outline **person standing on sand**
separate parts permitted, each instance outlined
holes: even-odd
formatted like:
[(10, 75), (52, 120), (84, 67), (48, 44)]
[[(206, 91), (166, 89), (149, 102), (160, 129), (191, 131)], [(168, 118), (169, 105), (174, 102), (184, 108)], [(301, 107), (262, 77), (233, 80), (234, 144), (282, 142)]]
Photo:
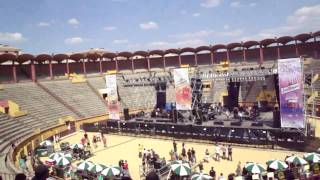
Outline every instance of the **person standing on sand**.
[(228, 147), (228, 160), (232, 161), (232, 148), (230, 144)]
[(177, 152), (177, 144), (175, 140), (173, 140), (173, 146), (174, 152)]
[(217, 144), (215, 148), (215, 159), (216, 161), (220, 161), (220, 152), (221, 154), (220, 150), (220, 146)]
[(219, 175), (218, 180), (226, 180), (224, 176), (223, 177), (223, 173), (220, 173), (220, 177)]
[(214, 180), (215, 180), (216, 176), (216, 172), (215, 172), (213, 167), (212, 166), (210, 172), (209, 170), (209, 174), (212, 178), (213, 177)]
[(237, 176), (241, 176), (242, 174), (241, 170), (242, 170), (241, 166), (241, 162), (239, 161), (237, 166), (236, 173)]
[(203, 165), (203, 164), (200, 160), (199, 166), (198, 164), (200, 173), (202, 173), (204, 168)]
[(195, 163), (196, 163), (196, 154), (195, 156), (196, 153), (193, 147), (191, 148), (191, 152), (192, 162)]
[(102, 134), (102, 141), (105, 148), (107, 147), (107, 141), (106, 137)]
[(143, 149), (144, 151), (143, 145), (139, 144), (138, 147), (139, 155), (138, 153), (139, 158), (142, 158), (143, 154)]
[(95, 135), (93, 136), (93, 140), (92, 140), (94, 148), (97, 148), (97, 139)]
[(192, 157), (191, 150), (189, 148), (187, 152), (188, 161), (191, 162), (192, 161)]

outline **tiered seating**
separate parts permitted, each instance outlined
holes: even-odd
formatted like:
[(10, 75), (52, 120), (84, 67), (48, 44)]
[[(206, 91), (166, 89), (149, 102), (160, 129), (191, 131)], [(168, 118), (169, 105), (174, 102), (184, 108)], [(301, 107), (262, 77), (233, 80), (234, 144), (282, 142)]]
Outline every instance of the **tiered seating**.
[[(309, 64), (308, 64), (304, 66), (304, 73), (307, 74), (312, 74), (313, 72), (314, 76), (316, 74), (320, 74), (320, 63), (318, 59), (309, 59), (307, 60), (313, 63)], [(320, 90), (320, 81), (318, 78), (318, 80), (314, 82), (313, 87), (314, 87), (314, 91), (318, 91), (319, 94)], [(312, 114), (313, 105), (313, 102), (307, 106), (307, 114), (310, 115)], [(315, 105), (319, 105), (320, 103), (320, 97), (318, 96), (319, 97), (315, 97), (314, 101)], [(311, 91), (311, 88), (308, 88), (306, 89)]]
[(134, 87), (119, 88), (119, 92), (121, 99), (122, 103), (123, 101), (127, 107), (133, 109), (152, 108), (155, 106), (156, 100), (156, 95), (155, 88), (152, 86), (137, 86), (139, 87), (132, 86)]
[(10, 117), (4, 114), (0, 114), (0, 153), (5, 153), (7, 150), (11, 143), (24, 137), (32, 132), (32, 129), (27, 127), (24, 123), (21, 122), (21, 121), (14, 118), (10, 118)]
[(220, 102), (222, 101), (221, 96), (222, 93), (226, 91), (227, 91), (227, 86), (226, 82), (222, 81), (216, 81), (214, 82), (213, 83), (213, 98), (214, 102)]
[(47, 88), (53, 93), (62, 99), (68, 104), (78, 111), (83, 115), (86, 117), (89, 117), (104, 114), (106, 113), (106, 107), (104, 103), (99, 98), (90, 88), (86, 83), (81, 83), (73, 84), (69, 81), (53, 81), (49, 82), (42, 82), (41, 84), (45, 86)]
[(65, 106), (58, 102), (51, 96), (46, 92), (33, 83), (29, 82), (30, 83), (7, 84), (5, 89), (2, 91), (0, 91), (0, 97), (3, 99), (10, 99), (14, 101), (19, 104), (21, 109), (28, 111), (28, 115), (17, 118), (19, 120), (30, 127), (35, 128), (39, 127), (44, 129), (50, 126), (58, 124), (58, 119), (62, 116), (70, 115), (76, 118), (78, 117), (72, 112), (65, 108)]
[[(308, 65), (307, 64), (305, 70), (304, 68), (305, 73), (308, 73), (309, 74), (313, 72), (313, 74), (320, 74), (320, 61), (318, 60), (312, 60), (312, 64)], [(319, 91), (320, 89), (320, 80), (317, 80), (314, 84), (314, 86), (315, 90)], [(315, 98), (317, 103), (320, 104), (320, 97), (317, 97)]]
[(88, 78), (87, 80), (96, 90), (103, 89), (106, 87), (106, 83), (104, 79), (101, 77), (95, 77), (93, 78)]
[[(242, 95), (238, 97), (242, 97), (238, 100), (245, 102), (256, 102), (256, 99), (262, 89), (263, 85), (266, 85), (267, 87), (266, 91), (271, 91), (275, 89), (274, 81), (273, 77), (268, 77), (265, 79), (265, 83), (264, 81), (246, 82), (245, 82), (241, 84), (241, 89), (240, 94)], [(253, 86), (250, 88), (250, 86), (253, 82)], [(249, 96), (245, 97), (247, 94), (248, 93), (248, 95)], [(250, 90), (249, 94), (248, 92)]]

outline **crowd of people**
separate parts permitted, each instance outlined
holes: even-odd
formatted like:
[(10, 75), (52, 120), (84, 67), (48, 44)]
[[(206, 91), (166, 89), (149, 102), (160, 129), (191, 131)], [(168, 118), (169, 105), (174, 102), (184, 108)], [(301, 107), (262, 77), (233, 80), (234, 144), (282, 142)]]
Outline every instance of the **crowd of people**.
[(166, 165), (166, 161), (164, 157), (162, 158), (152, 149), (145, 149), (143, 145), (139, 144), (138, 146), (139, 150), (139, 158), (141, 158), (141, 165), (144, 176), (145, 174), (145, 173), (149, 171), (151, 169), (159, 169), (164, 166)]
[(217, 161), (220, 161), (220, 159), (226, 159), (232, 161), (232, 149), (231, 145), (225, 146), (227, 145), (222, 145), (216, 144), (215, 151), (215, 155), (214, 159)]
[(227, 119), (231, 118), (232, 116), (234, 119), (238, 119), (241, 121), (246, 119), (247, 120), (256, 120), (257, 117), (259, 117), (260, 113), (257, 103), (255, 103), (251, 106), (242, 105), (238, 107), (234, 107), (233, 109), (230, 109), (226, 107), (222, 106), (222, 104), (220, 103), (214, 103), (210, 105), (208, 109), (208, 113), (215, 113), (218, 115), (225, 115)]

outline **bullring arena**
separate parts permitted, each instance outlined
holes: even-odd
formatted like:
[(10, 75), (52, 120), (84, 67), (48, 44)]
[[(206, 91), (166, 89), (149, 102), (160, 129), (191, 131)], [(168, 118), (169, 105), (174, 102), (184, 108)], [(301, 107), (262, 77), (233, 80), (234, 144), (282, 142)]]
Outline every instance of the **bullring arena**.
[(270, 0), (266, 1), (248, 0), (183, 0), (179, 1), (121, 0), (15, 1), (1, 1), (0, 13), (0, 180), (320, 180), (320, 170), (320, 5), (319, 0)]
[[(147, 179), (151, 176), (155, 179), (190, 179), (198, 173), (214, 175), (210, 171), (213, 166), (217, 178), (221, 176), (241, 179), (272, 178), (306, 178), (317, 177), (319, 172), (318, 164), (320, 159), (317, 154), (319, 130), (317, 124), (319, 114), (317, 93), (319, 86), (319, 32), (304, 34), (240, 43), (221, 44), (191, 48), (113, 53), (100, 49), (91, 49), (87, 51), (70, 54), (22, 54), (13, 48), (2, 46), (3, 51), (0, 57), (1, 88), (0, 92), (1, 124), (1, 176), (5, 179), (13, 179), (16, 173), (22, 172), (31, 177), (38, 171), (37, 166), (46, 165), (50, 170), (50, 176), (55, 178), (122, 179)], [(292, 59), (300, 62), (302, 75), (303, 99), (303, 126), (296, 128), (281, 127), (278, 102), (277, 91), (281, 68), (277, 68), (283, 59)], [(188, 111), (177, 105), (181, 102), (177, 97), (176, 69), (186, 71), (187, 79), (187, 102), (191, 103)], [(274, 169), (265, 163), (270, 160), (280, 160)], [(93, 165), (104, 165), (100, 170), (92, 171)], [(174, 168), (175, 163), (181, 163), (178, 169)], [(296, 156), (294, 160), (289, 160), (291, 156)], [(114, 169), (107, 172), (106, 167)], [(55, 152), (58, 157), (51, 157)], [(282, 162), (284, 167), (278, 167)]]

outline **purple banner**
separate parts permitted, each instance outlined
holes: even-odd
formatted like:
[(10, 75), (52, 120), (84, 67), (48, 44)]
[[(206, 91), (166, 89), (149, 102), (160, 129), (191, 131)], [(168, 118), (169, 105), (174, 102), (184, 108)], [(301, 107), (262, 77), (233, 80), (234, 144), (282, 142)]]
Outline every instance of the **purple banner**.
[(304, 128), (303, 94), (303, 78), (302, 80), (303, 75), (300, 58), (294, 58), (290, 59), (282, 59), (278, 60), (279, 87), (280, 105), (281, 128)]

